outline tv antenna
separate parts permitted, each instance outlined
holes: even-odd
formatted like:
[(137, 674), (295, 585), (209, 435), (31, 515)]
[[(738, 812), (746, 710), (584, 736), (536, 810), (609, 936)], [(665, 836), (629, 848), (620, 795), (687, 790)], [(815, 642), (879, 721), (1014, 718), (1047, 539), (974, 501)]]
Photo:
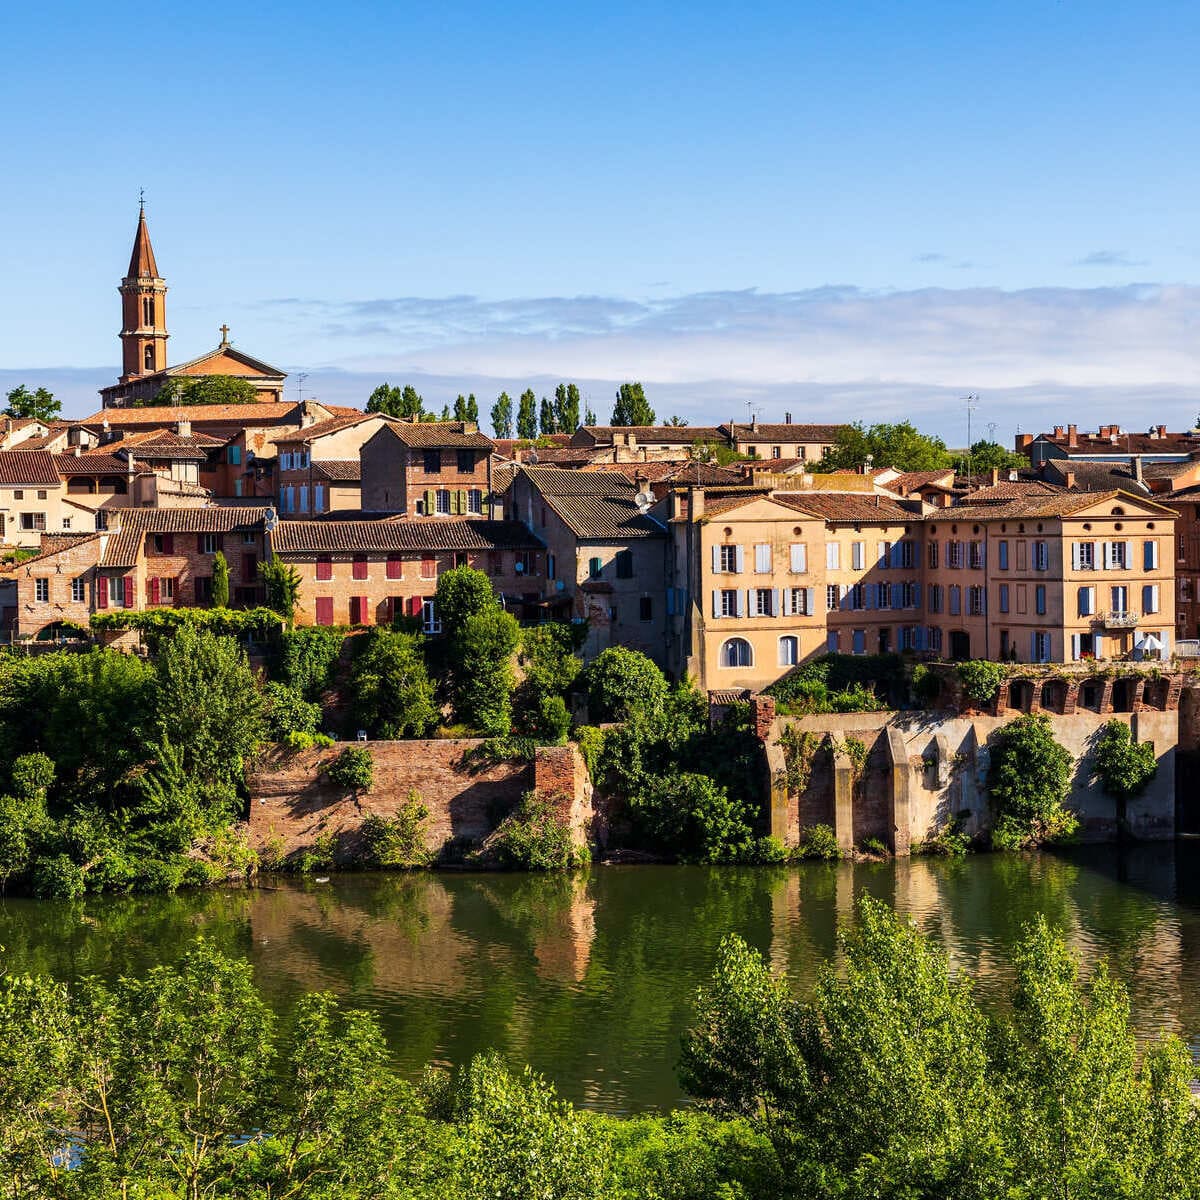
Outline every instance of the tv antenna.
[(971, 454), (972, 436), (972, 415), (979, 403), (978, 393), (969, 393), (963, 398), (966, 407), (967, 417), (967, 485), (969, 490), (971, 485), (972, 471), (972, 458)]
[(297, 373), (298, 402), (303, 402), (303, 385), (308, 376), (308, 373), (302, 371)]
[(995, 432), (998, 427), (998, 423), (994, 421), (987, 423), (987, 427), (990, 441), (995, 442)]

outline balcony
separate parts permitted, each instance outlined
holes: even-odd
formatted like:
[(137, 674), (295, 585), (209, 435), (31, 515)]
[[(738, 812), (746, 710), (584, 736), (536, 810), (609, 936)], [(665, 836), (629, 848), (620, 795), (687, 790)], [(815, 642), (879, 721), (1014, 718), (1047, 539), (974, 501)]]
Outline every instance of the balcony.
[(1125, 611), (1112, 611), (1098, 614), (1093, 620), (1107, 629), (1129, 629), (1136, 628), (1140, 619), (1140, 613)]

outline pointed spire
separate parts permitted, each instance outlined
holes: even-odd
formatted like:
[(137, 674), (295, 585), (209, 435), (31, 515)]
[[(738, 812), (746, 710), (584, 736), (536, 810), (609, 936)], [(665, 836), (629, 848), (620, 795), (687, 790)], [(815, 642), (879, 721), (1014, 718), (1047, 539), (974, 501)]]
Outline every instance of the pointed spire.
[(140, 207), (139, 216), (127, 278), (158, 278), (158, 271), (145, 220), (144, 207)]

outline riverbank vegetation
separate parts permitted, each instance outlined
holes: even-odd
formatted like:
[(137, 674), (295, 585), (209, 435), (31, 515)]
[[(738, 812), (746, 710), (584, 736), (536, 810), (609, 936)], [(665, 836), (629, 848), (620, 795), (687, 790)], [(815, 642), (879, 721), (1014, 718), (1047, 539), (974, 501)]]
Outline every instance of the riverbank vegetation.
[(283, 1018), (275, 1015), (254, 987), (249, 964), (204, 942), (140, 977), (65, 986), (44, 977), (0, 976), (0, 1179), (11, 1200), (95, 1200), (115, 1196), (160, 1200), (335, 1200), (529, 1200), (993, 1200), (994, 1196), (1146, 1200), (1200, 1195), (1200, 1143), (1191, 1058), (1180, 1039), (1167, 1036), (1140, 1053), (1130, 1029), (1128, 999), (1102, 963), (1086, 981), (1061, 939), (1041, 919), (1027, 930), (1014, 955), (1016, 979), (1009, 1007), (995, 1015), (980, 1007), (970, 982), (933, 943), (885, 906), (864, 897), (838, 952), (803, 998), (736, 937), (726, 938), (684, 1041), (679, 1076), (695, 1105), (662, 1115), (620, 1118), (575, 1109), (543, 1078), (486, 1052), (453, 1072), (430, 1069), (415, 1083), (393, 1074), (377, 1018), (320, 994), (303, 996)]

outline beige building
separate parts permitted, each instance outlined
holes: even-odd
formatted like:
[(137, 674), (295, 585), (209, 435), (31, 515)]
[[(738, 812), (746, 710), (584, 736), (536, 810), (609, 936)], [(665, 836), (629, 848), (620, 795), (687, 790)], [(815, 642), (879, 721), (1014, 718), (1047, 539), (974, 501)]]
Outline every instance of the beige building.
[(276, 449), (279, 512), (286, 516), (356, 509), (361, 507), (361, 472), (359, 457), (362, 446), (393, 419), (380, 414), (355, 414), (334, 417), (276, 435), (273, 440)]
[(40, 547), (43, 534), (95, 530), (95, 520), (90, 508), (73, 501), (56, 466), (56, 456), (47, 451), (18, 450), (0, 452), (0, 544), (28, 548)]
[(838, 432), (846, 426), (839, 424), (792, 423), (791, 414), (787, 414), (784, 424), (760, 424), (756, 418), (746, 424), (730, 423), (720, 427), (727, 444), (739, 453), (762, 459), (793, 459), (811, 462), (820, 460), (827, 449), (835, 444)]

